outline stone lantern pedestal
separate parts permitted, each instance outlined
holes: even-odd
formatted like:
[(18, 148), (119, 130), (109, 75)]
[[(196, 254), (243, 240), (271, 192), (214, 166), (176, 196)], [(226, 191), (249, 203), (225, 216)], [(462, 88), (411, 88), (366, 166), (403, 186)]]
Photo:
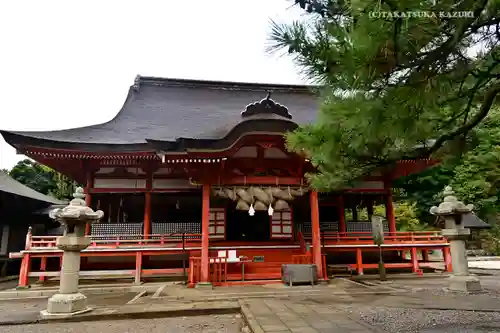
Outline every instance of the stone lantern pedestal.
[(447, 186), (444, 192), (445, 197), (442, 203), (437, 207), (431, 207), (430, 212), (434, 215), (439, 216), (443, 218), (445, 222), (445, 229), (442, 230), (442, 235), (449, 241), (451, 254), (453, 275), (449, 277), (449, 289), (453, 291), (472, 292), (477, 292), (482, 290), (480, 280), (474, 275), (469, 275), (468, 262), (466, 251), (466, 241), (470, 234), (470, 229), (464, 228), (462, 219), (463, 215), (471, 212), (474, 205), (465, 205), (455, 197), (451, 187)]
[(98, 221), (103, 215), (102, 211), (94, 211), (85, 205), (83, 190), (82, 188), (77, 188), (73, 199), (68, 206), (62, 209), (56, 209), (50, 213), (51, 217), (62, 223), (65, 227), (64, 235), (58, 238), (56, 246), (63, 252), (59, 292), (51, 297), (48, 301), (47, 309), (40, 312), (43, 318), (58, 317), (66, 317), (84, 313), (92, 310), (87, 305), (87, 297), (78, 291), (80, 264), (80, 252), (89, 246), (91, 242), (90, 238), (85, 237), (85, 228), (86, 224)]

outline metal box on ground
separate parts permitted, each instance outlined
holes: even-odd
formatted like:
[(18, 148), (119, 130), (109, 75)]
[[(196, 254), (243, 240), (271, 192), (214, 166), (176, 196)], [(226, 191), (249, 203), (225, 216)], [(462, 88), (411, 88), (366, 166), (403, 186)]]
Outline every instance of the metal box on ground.
[(284, 264), (281, 271), (282, 279), (283, 283), (293, 286), (293, 284), (309, 284), (313, 285), (317, 283), (317, 274), (316, 265), (310, 264)]

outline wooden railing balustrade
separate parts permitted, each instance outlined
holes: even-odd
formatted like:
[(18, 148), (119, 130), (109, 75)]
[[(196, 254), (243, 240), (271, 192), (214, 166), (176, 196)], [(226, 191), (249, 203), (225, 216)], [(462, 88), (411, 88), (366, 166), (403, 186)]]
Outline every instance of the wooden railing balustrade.
[[(175, 234), (159, 235), (124, 235), (110, 236), (106, 235), (92, 236), (86, 236), (92, 239), (91, 247), (97, 247), (101, 248), (108, 247), (157, 246), (155, 247), (168, 246), (175, 246), (180, 243), (197, 242), (195, 243), (201, 242), (201, 234), (191, 234), (173, 233)], [(34, 236), (28, 233), (26, 241), (25, 250), (39, 249), (56, 248), (56, 244), (58, 236)]]
[[(408, 242), (412, 243), (425, 241), (426, 242), (442, 242), (446, 240), (439, 231), (417, 231), (413, 232), (384, 232), (384, 239), (385, 243), (397, 243)], [(373, 243), (373, 237), (371, 232), (337, 232), (325, 231), (320, 233), (323, 240), (331, 242), (356, 243), (360, 244), (367, 243)], [(312, 236), (311, 233), (302, 233), (305, 240), (310, 240)]]

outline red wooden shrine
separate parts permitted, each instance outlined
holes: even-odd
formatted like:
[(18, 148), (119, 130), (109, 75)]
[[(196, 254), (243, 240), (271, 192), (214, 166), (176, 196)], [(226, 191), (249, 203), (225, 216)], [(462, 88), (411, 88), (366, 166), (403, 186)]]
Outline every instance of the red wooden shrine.
[[(385, 204), (387, 221), (384, 252), (394, 257), (386, 263), (386, 268), (407, 268), (417, 273), (429, 265), (427, 250), (442, 250), (448, 270), (451, 264), (447, 241), (435, 232), (406, 233), (396, 231), (390, 183), (398, 177), (423, 170), (435, 164), (430, 160), (402, 161), (362, 180), (350, 187), (331, 193), (318, 193), (308, 188), (303, 174), (314, 170), (309, 161), (286, 150), (283, 135), (299, 125), (314, 121), (317, 109), (314, 87), (200, 81), (138, 77), (130, 89), (124, 105), (115, 118), (104, 124), (60, 131), (40, 132), (23, 132), (1, 131), (6, 141), (22, 153), (84, 184), (88, 206), (106, 212), (101, 223), (89, 226), (86, 231), (93, 242), (82, 254), (82, 276), (125, 275), (138, 282), (147, 277), (183, 273), (182, 259), (188, 267), (189, 284), (267, 283), (280, 278), (282, 263), (315, 263), (320, 277), (327, 280), (329, 268), (345, 267), (363, 275), (364, 270), (378, 268), (371, 255), (378, 251), (372, 240), (370, 219), (375, 204)], [(19, 286), (27, 286), (29, 277), (47, 278), (59, 275), (61, 253), (55, 246), (56, 236), (36, 236), (28, 233), (24, 252), (10, 254), (14, 258), (22, 258)], [(239, 190), (251, 187), (300, 193), (287, 201), (284, 207), (270, 211), (258, 210), (251, 216), (247, 210), (237, 209), (237, 200), (231, 199)], [(368, 212), (368, 219), (362, 221), (357, 217), (360, 206)], [(399, 254), (406, 251), (412, 253), (412, 260), (406, 263)], [(40, 270), (31, 269), (32, 262), (39, 263)]]

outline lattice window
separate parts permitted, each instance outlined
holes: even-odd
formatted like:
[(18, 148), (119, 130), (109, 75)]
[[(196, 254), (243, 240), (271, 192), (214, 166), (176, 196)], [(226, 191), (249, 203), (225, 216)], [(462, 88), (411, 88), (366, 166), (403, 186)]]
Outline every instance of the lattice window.
[(211, 208), (209, 218), (209, 239), (225, 239), (226, 233), (225, 234), (226, 228), (226, 214), (224, 208)]
[(271, 221), (271, 239), (291, 239), (293, 236), (293, 228), (292, 213), (290, 209), (286, 211), (282, 211), (274, 212)]
[[(347, 232), (371, 232), (372, 230), (372, 225), (370, 221), (348, 221), (347, 223), (346, 221), (346, 226)], [(388, 232), (389, 230), (388, 223), (386, 220), (383, 222), (384, 228), (384, 232)]]
[[(320, 221), (320, 231), (323, 232), (327, 231), (328, 232), (337, 232), (338, 230), (338, 222), (336, 221), (331, 222), (329, 221)], [(311, 221), (307, 221), (303, 223), (301, 231), (305, 233), (312, 233), (312, 228)]]
[[(152, 233), (156, 235), (167, 235), (184, 233), (191, 234), (201, 234), (201, 221), (199, 222), (152, 222)], [(199, 238), (199, 236), (186, 236), (186, 239)], [(175, 238), (182, 238), (178, 234)], [(159, 238), (159, 236), (154, 237), (152, 238)]]
[(121, 239), (141, 239), (143, 232), (143, 223), (99, 223), (91, 225), (91, 235), (96, 236), (120, 236)]

